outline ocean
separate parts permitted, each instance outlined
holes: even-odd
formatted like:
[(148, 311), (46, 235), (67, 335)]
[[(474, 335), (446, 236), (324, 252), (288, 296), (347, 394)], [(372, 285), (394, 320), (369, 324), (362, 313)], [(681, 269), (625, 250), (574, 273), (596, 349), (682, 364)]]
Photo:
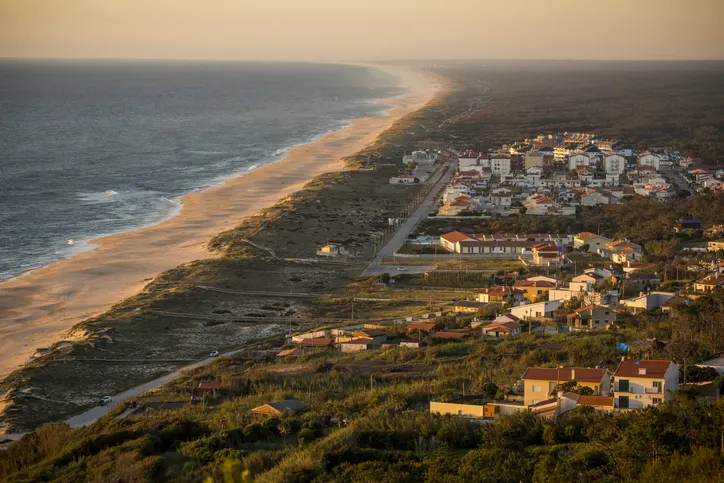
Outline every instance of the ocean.
[(181, 211), (179, 196), (218, 184), (280, 158), (293, 147), (350, 124), (351, 119), (381, 115), (385, 107), (375, 101), (402, 93), (396, 77), (368, 67), (332, 64), (114, 61), (23, 61), (4, 60), (0, 62), (0, 281), (91, 248), (88, 241), (103, 235), (128, 231), (163, 221)]

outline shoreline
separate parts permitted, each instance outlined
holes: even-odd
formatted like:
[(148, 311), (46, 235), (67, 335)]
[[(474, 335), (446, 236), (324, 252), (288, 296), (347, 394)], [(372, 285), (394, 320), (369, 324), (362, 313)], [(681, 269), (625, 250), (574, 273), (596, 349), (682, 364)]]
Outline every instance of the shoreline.
[[(0, 277), (0, 291), (4, 288), (4, 285), (18, 280), (36, 271), (63, 261), (69, 260), (85, 253), (91, 252), (100, 246), (97, 242), (99, 240), (156, 226), (180, 216), (183, 210), (183, 198), (194, 193), (200, 193), (222, 186), (226, 183), (235, 179), (249, 174), (262, 167), (282, 161), (293, 150), (301, 146), (310, 145), (315, 143), (325, 136), (351, 127), (356, 119), (368, 119), (366, 118), (356, 118), (345, 121), (342, 126), (311, 137), (307, 142), (294, 144), (277, 150), (278, 154), (270, 155), (276, 159), (264, 161), (261, 160), (244, 169), (208, 181), (207, 186), (170, 198), (164, 198), (173, 206), (166, 215), (156, 221), (113, 232), (101, 233), (88, 238), (74, 241), (72, 253), (54, 259), (5, 278)], [(372, 102), (376, 104), (385, 104), (390, 98), (383, 98)], [(387, 117), (388, 108), (380, 111), (380, 118)], [(2, 313), (2, 294), (0, 293), (0, 316)], [(5, 376), (0, 372), (0, 380)]]
[(343, 158), (353, 155), (376, 140), (379, 135), (400, 118), (421, 108), (432, 100), (441, 88), (440, 82), (429, 74), (408, 67), (367, 65), (397, 76), (406, 92), (397, 96), (376, 101), (386, 107), (383, 116), (353, 119), (348, 126), (322, 135), (309, 143), (292, 147), (279, 159), (260, 166), (250, 172), (238, 174), (204, 190), (189, 193), (181, 196), (182, 209), (176, 216), (152, 225), (89, 240), (95, 248), (32, 270), (0, 284), (0, 352), (5, 356), (0, 362), (0, 379), (22, 366), (40, 347), (47, 347), (66, 338), (70, 329), (81, 321), (99, 314), (121, 301), (142, 291), (146, 284), (162, 272), (196, 260), (214, 258), (220, 255), (206, 249), (207, 242), (214, 236), (238, 225), (246, 218), (255, 214), (297, 191), (317, 176), (346, 169)]

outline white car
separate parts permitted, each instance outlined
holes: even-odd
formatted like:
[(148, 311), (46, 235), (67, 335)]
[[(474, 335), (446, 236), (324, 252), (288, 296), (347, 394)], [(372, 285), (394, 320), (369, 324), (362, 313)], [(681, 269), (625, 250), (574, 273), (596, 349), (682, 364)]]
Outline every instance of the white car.
[(210, 357), (217, 357), (219, 354), (219, 352), (215, 350), (210, 353)]
[(405, 267), (399, 267), (398, 266), (397, 271), (407, 271), (409, 270)]
[(104, 396), (98, 403), (99, 406), (103, 406), (112, 402), (112, 397), (108, 396)]

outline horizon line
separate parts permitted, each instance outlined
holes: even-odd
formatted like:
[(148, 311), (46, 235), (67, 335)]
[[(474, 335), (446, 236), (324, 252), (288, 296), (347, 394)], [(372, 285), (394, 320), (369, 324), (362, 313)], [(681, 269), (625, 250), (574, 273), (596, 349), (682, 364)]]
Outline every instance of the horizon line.
[(0, 61), (21, 60), (66, 61), (146, 61), (169, 62), (198, 62), (221, 63), (257, 62), (264, 63), (334, 63), (338, 64), (381, 63), (428, 62), (441, 63), (448, 62), (513, 61), (536, 62), (654, 62), (724, 62), (724, 57), (718, 58), (551, 58), (519, 57), (492, 57), (426, 58), (370, 59), (329, 59), (325, 60), (319, 59), (223, 59), (168, 57), (56, 57), (30, 56), (0, 56)]

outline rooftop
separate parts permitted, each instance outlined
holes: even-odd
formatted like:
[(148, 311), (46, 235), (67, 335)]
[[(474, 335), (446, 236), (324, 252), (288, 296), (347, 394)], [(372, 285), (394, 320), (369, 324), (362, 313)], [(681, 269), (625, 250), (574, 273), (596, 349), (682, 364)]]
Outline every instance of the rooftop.
[(615, 377), (640, 377), (663, 378), (665, 374), (672, 362), (667, 360), (640, 360), (626, 359), (621, 361), (614, 374)]

